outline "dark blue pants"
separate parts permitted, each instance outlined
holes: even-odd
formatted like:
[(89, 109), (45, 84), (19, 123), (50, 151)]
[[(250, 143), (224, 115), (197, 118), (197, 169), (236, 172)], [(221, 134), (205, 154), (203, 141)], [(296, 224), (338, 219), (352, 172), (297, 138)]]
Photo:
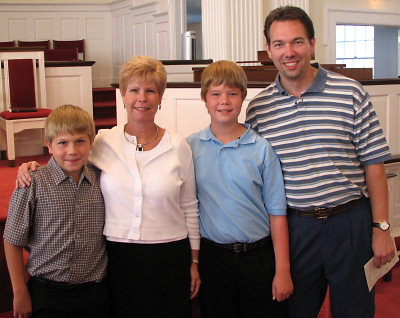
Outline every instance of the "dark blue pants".
[(200, 302), (202, 318), (220, 318), (224, 317), (235, 318), (253, 318), (276, 317), (283, 318), (287, 316), (285, 301), (280, 303), (272, 300), (272, 283), (275, 273), (275, 261), (272, 241), (268, 239), (268, 243), (262, 246), (244, 253), (236, 253), (232, 250), (226, 249), (208, 244), (203, 241), (201, 243), (199, 261), (200, 259), (199, 270), (202, 283), (200, 289)]
[(329, 284), (332, 318), (373, 318), (375, 309), (374, 298), (374, 290), (370, 293), (368, 289), (364, 271), (364, 264), (373, 256), (372, 247), (372, 215), (369, 200), (365, 198), (357, 205), (341, 213), (325, 219), (317, 219), (313, 217), (292, 215), (288, 216), (290, 244), (291, 269), (294, 286), (294, 293), (289, 299), (289, 316), (295, 318), (312, 318), (317, 317), (326, 295), (327, 288)]

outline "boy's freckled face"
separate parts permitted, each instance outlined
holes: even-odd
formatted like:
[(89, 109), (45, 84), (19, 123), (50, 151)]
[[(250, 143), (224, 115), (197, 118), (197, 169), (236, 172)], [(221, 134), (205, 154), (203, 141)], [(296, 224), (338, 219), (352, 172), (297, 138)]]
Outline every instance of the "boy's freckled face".
[(215, 123), (237, 123), (241, 110), (242, 104), (242, 96), (240, 88), (227, 86), (223, 84), (219, 85), (211, 84), (208, 89), (206, 96), (205, 104), (209, 113), (211, 117), (211, 121)]
[(76, 180), (79, 179), (80, 174), (82, 170), (83, 165), (87, 162), (92, 147), (92, 143), (89, 138), (87, 134), (83, 133), (70, 133), (66, 132), (59, 135), (52, 140), (51, 144), (48, 145), (49, 153), (53, 155), (54, 159), (67, 175), (72, 177)]

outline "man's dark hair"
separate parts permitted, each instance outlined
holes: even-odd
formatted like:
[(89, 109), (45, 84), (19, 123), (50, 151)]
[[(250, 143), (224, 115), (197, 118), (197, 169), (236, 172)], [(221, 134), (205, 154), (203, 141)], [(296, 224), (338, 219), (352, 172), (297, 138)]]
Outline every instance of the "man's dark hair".
[(268, 45), (270, 45), (270, 27), (274, 21), (281, 21), (298, 20), (304, 25), (309, 41), (314, 37), (314, 29), (313, 24), (310, 18), (305, 11), (298, 7), (292, 6), (284, 6), (275, 9), (269, 13), (265, 21), (264, 30), (264, 34), (266, 38)]

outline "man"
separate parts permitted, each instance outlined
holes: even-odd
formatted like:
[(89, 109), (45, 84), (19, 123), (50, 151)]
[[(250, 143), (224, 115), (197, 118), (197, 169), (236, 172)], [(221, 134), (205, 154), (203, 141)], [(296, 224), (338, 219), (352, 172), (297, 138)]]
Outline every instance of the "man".
[(369, 293), (363, 269), (364, 264), (373, 256), (377, 268), (388, 262), (394, 257), (394, 247), (388, 227), (388, 214), (387, 185), (383, 162), (390, 158), (390, 152), (369, 97), (360, 84), (353, 80), (325, 70), (317, 65), (309, 65), (315, 48), (314, 28), (312, 22), (306, 13), (298, 7), (287, 6), (273, 10), (266, 19), (264, 32), (267, 40), (266, 49), (279, 72), (276, 81), (255, 97), (247, 109), (247, 121), (259, 134), (268, 139), (281, 161), (288, 205), (288, 218), (290, 238), (291, 270), (295, 292), (289, 300), (289, 317), (317, 317), (329, 284), (332, 317), (374, 317), (374, 291)]

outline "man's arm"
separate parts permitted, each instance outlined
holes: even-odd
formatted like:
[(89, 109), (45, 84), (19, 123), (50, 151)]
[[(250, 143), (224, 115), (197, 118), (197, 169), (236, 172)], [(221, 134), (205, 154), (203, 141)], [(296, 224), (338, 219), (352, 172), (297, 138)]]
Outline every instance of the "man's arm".
[[(383, 163), (365, 166), (365, 172), (367, 187), (370, 199), (372, 210), (373, 222), (388, 221), (388, 190), (385, 171)], [(374, 254), (374, 260), (375, 264), (378, 268), (391, 260), (394, 256), (394, 247), (393, 240), (390, 233), (390, 230), (384, 231), (375, 227), (373, 228), (372, 243), (372, 247)]]
[(31, 299), (27, 287), (25, 280), (24, 266), (23, 259), (23, 252), (22, 247), (14, 245), (4, 241), (4, 246), (7, 263), (12, 285), (14, 297), (13, 302), (13, 307), (14, 317), (21, 318), (29, 317), (31, 313), (32, 309), (31, 304)]
[(276, 272), (273, 282), (272, 291), (274, 300), (282, 301), (290, 297), (293, 292), (293, 284), (291, 279), (290, 270), (289, 245), (289, 238), (287, 221), (287, 217), (284, 215), (269, 215), (271, 230), (271, 235), (273, 243), (275, 256)]

